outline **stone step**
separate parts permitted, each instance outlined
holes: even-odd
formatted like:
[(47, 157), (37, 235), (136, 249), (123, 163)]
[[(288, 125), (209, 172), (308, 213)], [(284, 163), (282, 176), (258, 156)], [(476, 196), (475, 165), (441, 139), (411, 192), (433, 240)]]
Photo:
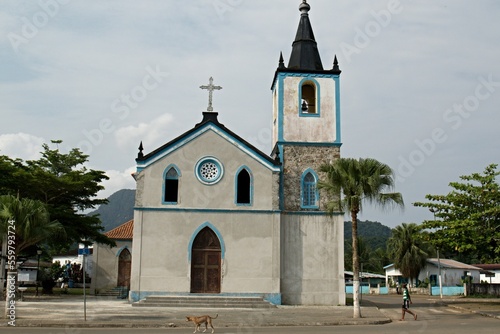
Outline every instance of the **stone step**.
[(126, 298), (128, 294), (128, 290), (126, 288), (116, 287), (115, 288), (106, 290), (99, 291), (97, 295), (102, 296), (110, 296), (120, 298)]
[(261, 298), (247, 297), (217, 297), (209, 296), (205, 297), (199, 296), (188, 297), (170, 296), (149, 296), (144, 299), (132, 304), (132, 306), (141, 307), (183, 307), (190, 308), (188, 307), (199, 308), (272, 308), (277, 306), (265, 301)]

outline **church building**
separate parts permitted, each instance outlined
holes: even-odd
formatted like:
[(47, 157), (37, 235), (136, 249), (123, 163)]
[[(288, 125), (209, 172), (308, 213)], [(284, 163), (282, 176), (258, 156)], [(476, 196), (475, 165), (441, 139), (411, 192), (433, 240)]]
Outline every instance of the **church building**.
[(212, 111), (212, 91), (222, 89), (210, 80), (209, 85), (200, 87), (209, 90), (209, 106), (198, 124), (178, 137), (146, 154), (141, 143), (136, 161), (136, 195), (134, 213), (131, 281), (129, 296), (130, 301), (138, 301), (150, 296), (259, 297), (273, 304), (302, 305), (345, 305), (343, 212), (326, 213), (327, 202), (334, 200), (316, 186), (323, 175), (319, 170), (321, 165), (340, 158), (340, 70), (335, 56), (330, 69), (324, 69), (309, 18), (310, 5), (304, 0), (300, 5), (300, 21), (287, 66), (281, 54), (271, 87), (272, 103), (269, 116), (273, 123), (272, 151), (269, 155), (261, 151), (221, 123), (225, 115)]

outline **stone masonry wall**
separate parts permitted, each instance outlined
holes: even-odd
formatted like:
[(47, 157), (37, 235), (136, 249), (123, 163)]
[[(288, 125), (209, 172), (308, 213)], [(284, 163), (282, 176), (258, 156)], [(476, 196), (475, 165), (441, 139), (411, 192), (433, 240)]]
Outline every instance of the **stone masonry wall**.
[[(320, 180), (324, 180), (324, 173), (320, 173), (320, 165), (327, 163), (331, 163), (340, 157), (340, 147), (332, 146), (321, 147), (319, 146), (295, 146), (287, 145), (283, 147), (283, 164), (284, 182), (283, 186), (284, 192), (284, 209), (288, 211), (296, 211), (307, 210), (300, 208), (301, 192), (301, 178), (303, 173), (306, 169), (310, 168), (316, 172)], [(321, 190), (320, 195), (320, 201), (319, 210), (322, 211), (326, 210), (326, 203), (330, 200), (325, 192)]]

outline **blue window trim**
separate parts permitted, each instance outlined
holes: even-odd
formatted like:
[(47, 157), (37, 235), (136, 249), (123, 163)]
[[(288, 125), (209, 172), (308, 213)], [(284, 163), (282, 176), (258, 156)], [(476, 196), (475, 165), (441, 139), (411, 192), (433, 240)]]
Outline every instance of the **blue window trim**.
[[(309, 77), (306, 77), (299, 82), (298, 89), (298, 93), (299, 97), (298, 102), (298, 108), (299, 116), (302, 117), (320, 117), (320, 107), (321, 103), (320, 98), (320, 86), (318, 82), (313, 78)], [(314, 85), (316, 98), (315, 96), (316, 104), (316, 113), (308, 113), (302, 112), (301, 106), (302, 104), (302, 86), (307, 83), (311, 83)]]
[(194, 241), (196, 237), (200, 232), (200, 231), (206, 227), (210, 228), (216, 235), (218, 238), (220, 243), (221, 249), (221, 259), (224, 260), (225, 256), (225, 244), (222, 235), (219, 231), (214, 225), (209, 222), (206, 222), (202, 224), (193, 232), (188, 245), (188, 259), (189, 263), (191, 263), (192, 255), (192, 248)]
[[(223, 178), (224, 172), (224, 168), (222, 163), (216, 158), (212, 156), (206, 156), (198, 160), (198, 161), (195, 166), (195, 170), (194, 171), (197, 178), (200, 182), (206, 185), (212, 185), (217, 183)], [(199, 169), (202, 164), (207, 162), (211, 162), (215, 164), (219, 170), (219, 174), (217, 178), (213, 180), (208, 180), (201, 175)]]
[(123, 246), (117, 250), (116, 255), (116, 257), (119, 257), (122, 251), (124, 251), (126, 248), (130, 253), (132, 256), (132, 252), (127, 245), (125, 245)]
[[(170, 164), (165, 168), (163, 172), (162, 183), (162, 192), (161, 196), (162, 200), (162, 204), (169, 205), (174, 205), (178, 204), (178, 200), (177, 202), (166, 202), (165, 199), (165, 190), (167, 175), (168, 171), (172, 168), (177, 172), (177, 180), (180, 181), (180, 180), (181, 174), (180, 169), (174, 164)], [(178, 192), (180, 188), (180, 187), (181, 186), (178, 186)], [(179, 181), (179, 185), (180, 185), (180, 183)]]
[[(253, 199), (254, 189), (253, 179), (254, 181), (253, 175), (249, 167), (245, 166), (241, 166), (237, 171), (235, 175), (235, 183), (234, 181), (235, 187), (235, 192), (234, 201), (235, 205), (240, 206), (252, 206), (253, 204)], [(248, 203), (239, 203), (237, 202), (238, 190), (238, 177), (240, 173), (242, 170), (246, 170), (248, 172), (250, 179), (250, 202)]]
[[(301, 189), (300, 204), (301, 208), (308, 209), (318, 209), (319, 207), (319, 192), (317, 187), (317, 183), (319, 178), (315, 171), (310, 168), (307, 168), (303, 173), (301, 177)], [(304, 205), (305, 192), (304, 194), (305, 183), (304, 180), (306, 175), (310, 173), (313, 176), (315, 180), (314, 185), (315, 183), (315, 204), (313, 205)]]

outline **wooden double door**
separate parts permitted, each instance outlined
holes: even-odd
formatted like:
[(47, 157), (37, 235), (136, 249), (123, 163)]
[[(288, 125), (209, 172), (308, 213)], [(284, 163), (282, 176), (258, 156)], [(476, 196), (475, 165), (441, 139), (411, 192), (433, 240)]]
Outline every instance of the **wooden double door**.
[(221, 249), (219, 240), (216, 234), (209, 228), (207, 227), (201, 230), (193, 242), (191, 262), (191, 293), (220, 293), (221, 289)]

